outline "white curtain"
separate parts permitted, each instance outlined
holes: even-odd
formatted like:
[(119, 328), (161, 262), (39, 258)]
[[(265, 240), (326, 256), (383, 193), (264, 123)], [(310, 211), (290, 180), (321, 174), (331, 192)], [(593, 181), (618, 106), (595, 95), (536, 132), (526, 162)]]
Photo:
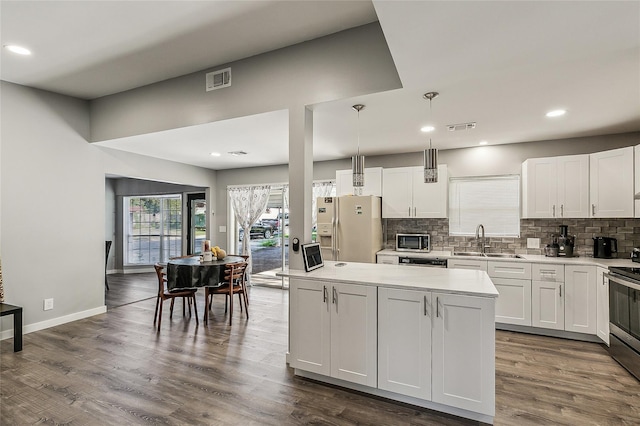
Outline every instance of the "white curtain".
[(228, 189), (229, 195), (238, 225), (244, 229), (244, 237), (242, 243), (242, 255), (249, 255), (249, 259), (247, 271), (249, 277), (252, 269), (252, 260), (250, 242), (250, 230), (266, 209), (268, 202), (271, 189), (270, 185), (260, 185), (258, 186), (234, 187)]
[(313, 183), (312, 192), (312, 226), (314, 229), (317, 225), (317, 197), (327, 197), (331, 196), (334, 187), (334, 183), (330, 181), (325, 182), (319, 182)]
[(283, 218), (284, 216), (284, 211), (289, 209), (289, 185), (284, 185), (283, 188)]

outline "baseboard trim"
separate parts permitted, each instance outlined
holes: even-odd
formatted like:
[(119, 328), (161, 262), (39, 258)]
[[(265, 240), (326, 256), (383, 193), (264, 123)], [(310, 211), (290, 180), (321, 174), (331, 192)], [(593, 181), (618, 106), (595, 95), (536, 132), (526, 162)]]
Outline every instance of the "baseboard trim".
[[(107, 310), (106, 305), (100, 307), (75, 313), (68, 315), (47, 320), (32, 324), (26, 325), (23, 328), (23, 334), (27, 334), (71, 322), (97, 315), (105, 313)], [(3, 340), (13, 338), (13, 326), (10, 329), (0, 332), (0, 340)]]

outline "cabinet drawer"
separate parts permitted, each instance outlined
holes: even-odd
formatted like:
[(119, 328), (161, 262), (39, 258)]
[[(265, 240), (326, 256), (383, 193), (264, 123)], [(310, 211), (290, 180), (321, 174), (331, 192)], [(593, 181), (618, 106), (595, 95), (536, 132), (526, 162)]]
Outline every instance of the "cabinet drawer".
[(565, 269), (564, 265), (554, 264), (532, 264), (532, 279), (536, 281), (553, 282), (564, 282)]
[(449, 259), (447, 265), (448, 269), (467, 269), (476, 270), (487, 271), (487, 261), (480, 260), (466, 259)]
[(380, 264), (399, 264), (399, 256), (391, 255), (382, 255), (378, 254), (377, 257), (377, 263)]
[(524, 279), (531, 279), (531, 263), (512, 262), (488, 261), (488, 269), (487, 271), (490, 277), (501, 278)]

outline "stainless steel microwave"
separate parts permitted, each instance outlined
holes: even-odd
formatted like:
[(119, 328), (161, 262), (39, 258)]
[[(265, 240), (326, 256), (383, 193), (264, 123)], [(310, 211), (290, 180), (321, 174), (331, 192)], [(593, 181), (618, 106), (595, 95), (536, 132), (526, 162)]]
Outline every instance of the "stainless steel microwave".
[(431, 250), (430, 239), (430, 234), (396, 234), (396, 251), (405, 251), (428, 252)]

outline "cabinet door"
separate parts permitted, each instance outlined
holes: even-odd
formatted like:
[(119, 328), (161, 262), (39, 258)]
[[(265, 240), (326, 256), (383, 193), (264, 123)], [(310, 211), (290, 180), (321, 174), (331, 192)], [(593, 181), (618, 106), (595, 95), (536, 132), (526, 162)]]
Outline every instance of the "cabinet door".
[(412, 167), (412, 202), (413, 208), (412, 212), (412, 217), (421, 218), (446, 218), (448, 215), (448, 174), (446, 165), (442, 164), (438, 166), (438, 182), (434, 183), (424, 183), (424, 169), (421, 167)]
[(380, 287), (378, 293), (378, 388), (396, 393), (426, 400), (431, 400), (431, 332), (432, 324), (431, 317), (434, 313), (431, 304), (431, 292), (393, 289)]
[(591, 216), (596, 218), (613, 217), (621, 218), (634, 217), (634, 195), (633, 184), (634, 180), (633, 163), (633, 147), (627, 147), (618, 149), (590, 154), (590, 190)]
[(596, 273), (597, 279), (596, 283), (597, 289), (596, 293), (597, 305), (596, 315), (597, 329), (597, 334), (600, 339), (608, 345), (610, 344), (609, 337), (609, 280), (604, 275), (606, 268), (597, 267), (597, 271)]
[(512, 324), (528, 326), (532, 326), (531, 307), (531, 280), (508, 279), (500, 278), (491, 278), (494, 284), (499, 293), (499, 297), (496, 302), (496, 322), (508, 324)]
[[(634, 148), (635, 158), (634, 162), (635, 166), (634, 165), (635, 171), (634, 173), (635, 177), (635, 194), (640, 194), (640, 145), (636, 145)], [(635, 217), (640, 219), (640, 199), (635, 199)]]
[(386, 169), (383, 169), (383, 177), (382, 214), (383, 218), (407, 218), (413, 215), (412, 209), (411, 192), (412, 176), (410, 172), (410, 168), (394, 168)]
[(589, 155), (584, 155), (578, 155), (557, 157), (557, 172), (558, 182), (557, 196), (556, 217), (565, 218), (589, 218)]
[(290, 363), (291, 367), (329, 376), (330, 372), (330, 307), (329, 293), (331, 288), (329, 283), (317, 282), (290, 278)]
[(433, 293), (436, 315), (434, 319), (432, 344), (433, 350), (432, 357), (432, 399), (435, 402), (492, 416), (495, 412), (495, 299), (437, 293)]
[(558, 212), (556, 211), (557, 197), (557, 160), (552, 156), (551, 158), (541, 158), (529, 159), (524, 162), (522, 167), (523, 189), (523, 211), (522, 213), (524, 218), (550, 218), (557, 217)]
[(332, 285), (331, 300), (331, 342), (330, 351), (331, 355), (330, 368), (332, 377), (376, 388), (377, 382), (377, 288), (373, 286), (345, 284), (334, 284)]
[(554, 282), (532, 281), (532, 326), (537, 327), (560, 330), (564, 330), (564, 312), (563, 283), (559, 282)]
[(467, 269), (476, 270), (487, 271), (488, 267), (488, 263), (487, 261), (471, 259), (463, 259), (453, 258), (448, 260), (447, 264), (447, 268), (452, 269)]
[[(365, 195), (382, 196), (382, 167), (374, 167), (372, 168), (365, 168), (365, 183), (361, 195)], [(352, 170), (336, 170), (336, 196), (350, 195), (354, 195), (354, 188), (352, 182)]]
[(596, 335), (597, 307), (597, 303), (596, 266), (565, 265), (565, 285), (566, 289), (565, 300), (565, 330)]
[(488, 261), (488, 269), (487, 271), (490, 277), (518, 279), (525, 280), (530, 280), (531, 278), (532, 265), (530, 263), (509, 261)]

